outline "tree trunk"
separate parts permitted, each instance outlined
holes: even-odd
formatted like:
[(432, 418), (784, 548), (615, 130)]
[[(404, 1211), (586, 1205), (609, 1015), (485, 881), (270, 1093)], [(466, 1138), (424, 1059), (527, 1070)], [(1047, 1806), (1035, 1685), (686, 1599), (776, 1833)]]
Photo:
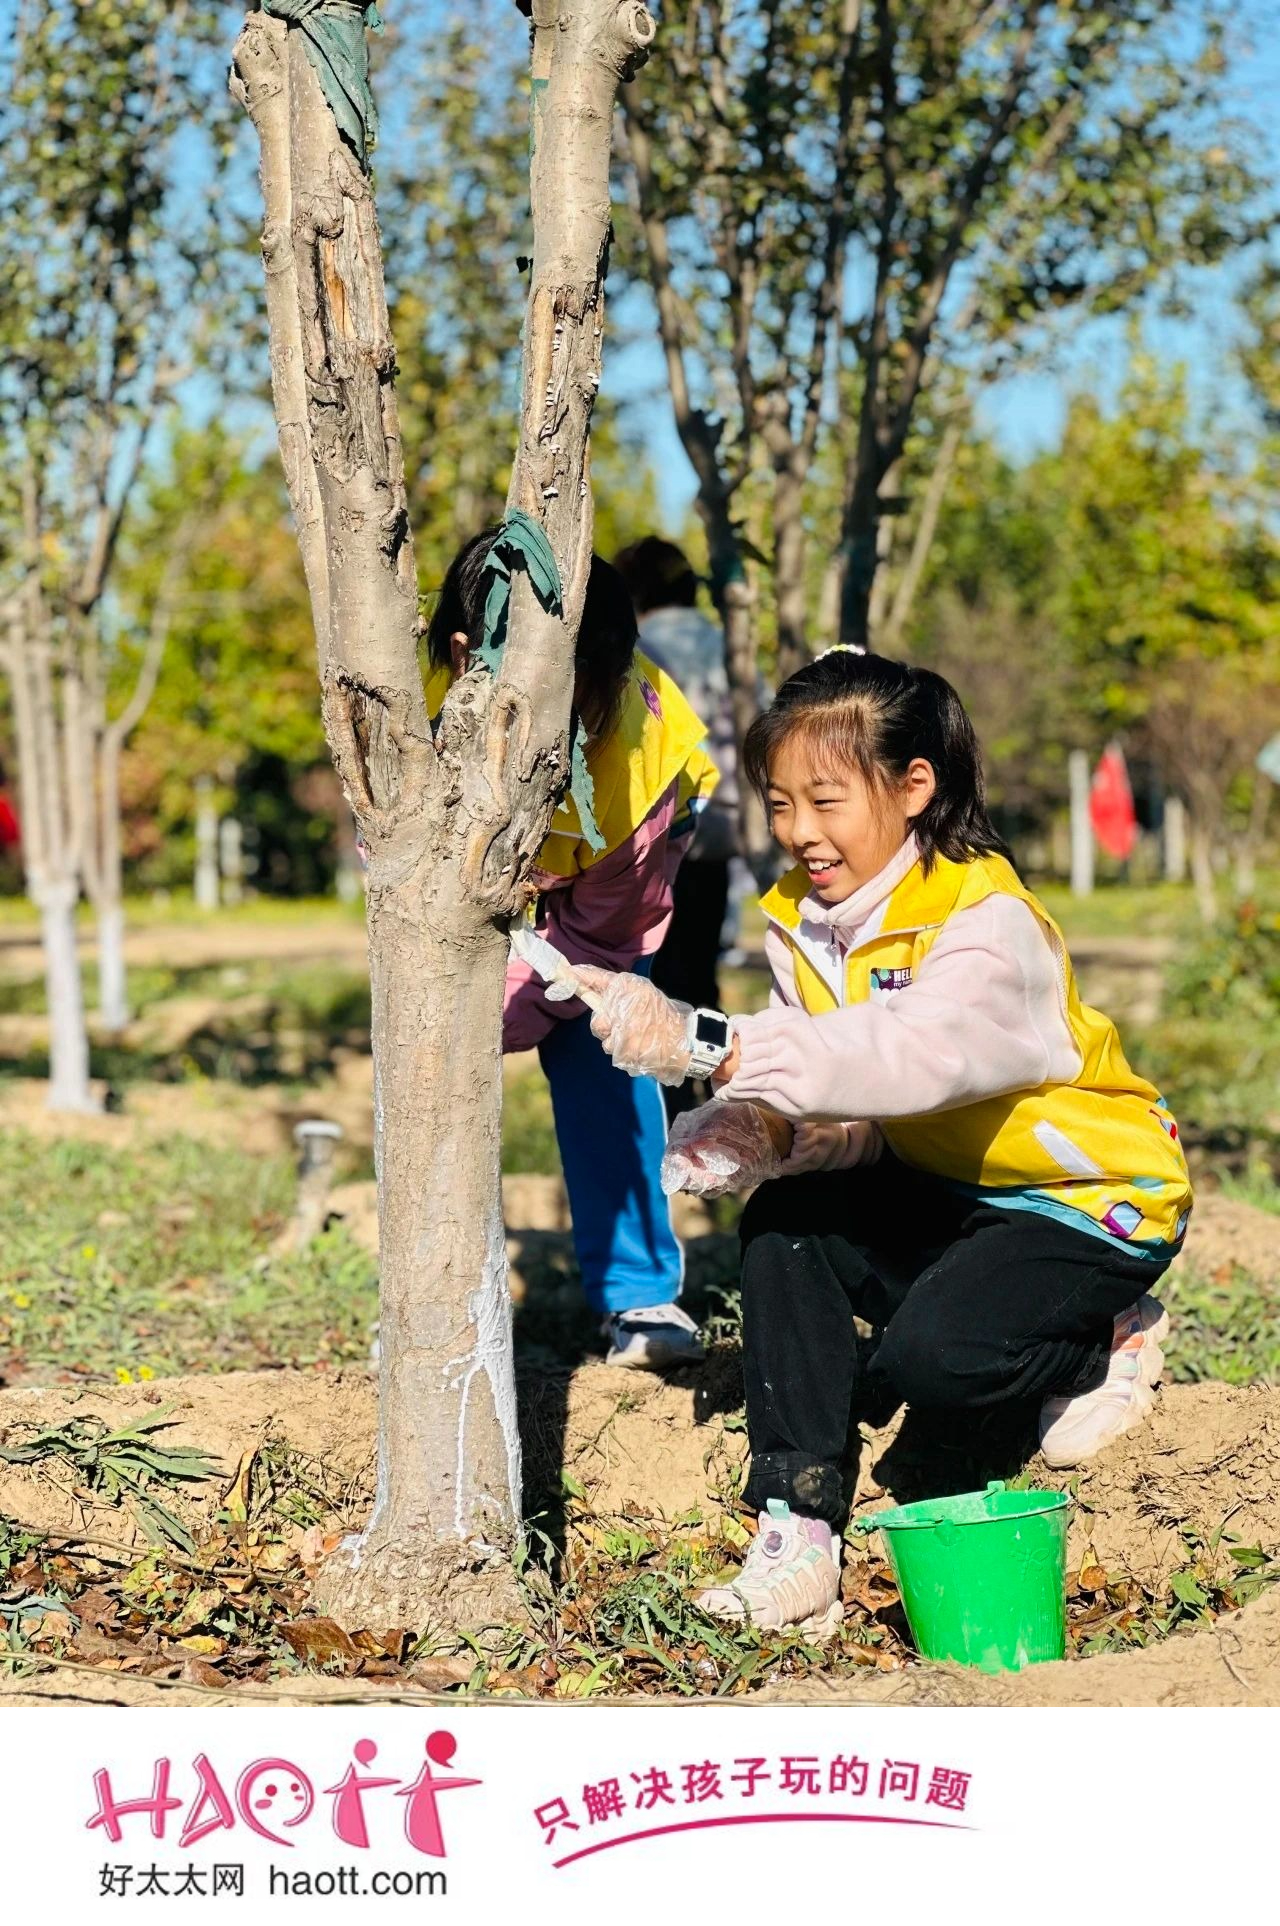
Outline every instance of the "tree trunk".
[(1083, 897), (1092, 893), (1094, 886), (1095, 859), (1094, 838), (1090, 812), (1090, 769), (1088, 752), (1078, 749), (1070, 752), (1068, 760), (1070, 794), (1071, 888), (1074, 895)]
[[(740, 534), (731, 517), (728, 500), (715, 497), (701, 486), (695, 505), (706, 530), (713, 600), (722, 626), (724, 654), (737, 751), (740, 759), (743, 738), (759, 711), (759, 669), (755, 625), (755, 596), (745, 572)], [(743, 854), (758, 882), (769, 874), (771, 843), (764, 807), (745, 782), (740, 783), (739, 825)]]
[(119, 739), (113, 731), (105, 732), (99, 757), (99, 787), (100, 849), (94, 905), (98, 962), (98, 1012), (100, 1027), (109, 1035), (119, 1035), (129, 1022), (125, 960), (119, 788)]
[(196, 852), (193, 889), (195, 905), (200, 911), (213, 912), (219, 905), (218, 820), (211, 793), (212, 785), (208, 776), (196, 780), (196, 806), (195, 829)]
[(1193, 885), (1201, 918), (1206, 927), (1212, 927), (1217, 919), (1217, 896), (1213, 860), (1212, 824), (1193, 808), (1191, 818), (1189, 841), (1190, 866)]
[[(759, 667), (755, 628), (755, 599), (743, 566), (739, 536), (725, 509), (720, 513), (700, 495), (697, 506), (707, 529), (713, 596), (722, 625), (726, 671), (729, 686), (736, 747), (740, 759), (745, 734), (759, 712)], [(743, 855), (758, 883), (765, 885), (771, 876), (772, 848), (764, 806), (744, 779), (739, 787), (739, 823)]]
[(242, 832), (239, 820), (231, 815), (222, 819), (218, 828), (218, 856), (222, 898), (224, 904), (230, 907), (239, 906), (243, 900), (243, 877), (244, 873)]
[(94, 694), (93, 724), (85, 732), (87, 818), (85, 879), (95, 913), (98, 966), (99, 1023), (108, 1035), (120, 1034), (129, 1022), (124, 944), (123, 871), (119, 772), (121, 752), (154, 694), (164, 654), (177, 583), (185, 565), (192, 525), (181, 525), (156, 598), (146, 648), (134, 688), (118, 717), (107, 719), (106, 696), (95, 653), (90, 684)]
[(877, 492), (877, 515), (874, 546), (874, 570), (868, 597), (867, 617), (870, 645), (881, 651), (888, 647), (885, 629), (889, 614), (889, 597), (892, 568), (898, 533), (897, 511), (892, 514), (886, 512), (885, 505), (888, 499), (897, 496), (900, 484), (901, 462), (896, 460), (886, 472)]
[(926, 488), (908, 559), (893, 595), (880, 643), (886, 652), (900, 648), (923, 578), (961, 443), (962, 425), (959, 417), (953, 417), (947, 424)]
[(1264, 843), (1273, 794), (1272, 781), (1260, 771), (1254, 771), (1254, 785), (1249, 818), (1246, 827), (1237, 844), (1235, 871), (1235, 888), (1238, 898), (1251, 897), (1256, 888), (1258, 855)]
[(129, 1020), (126, 968), (124, 958), (124, 912), (122, 903), (118, 901), (100, 904), (95, 911), (98, 981), (98, 1016), (101, 1029), (109, 1035), (118, 1035), (127, 1027)]
[(232, 84), (260, 134), (268, 308), (281, 443), (291, 494), (315, 484), (320, 539), (308, 582), (325, 575), (323, 607), (313, 593), (326, 728), (336, 765), (369, 853), (368, 896), (380, 1247), (380, 1398), (377, 1501), (367, 1528), (321, 1574), (316, 1597), (349, 1624), (460, 1626), (521, 1610), (509, 1559), (520, 1529), (520, 1468), (500, 1180), (501, 1030), (509, 919), (528, 897), (528, 874), (567, 780), (574, 644), (590, 567), (592, 523), (586, 440), (600, 370), (613, 102), (620, 79), (644, 59), (654, 23), (636, 0), (587, 0), (571, 13), (552, 0), (533, 0), (534, 141), (530, 144), (535, 253), (525, 328), (521, 432), (508, 503), (542, 523), (559, 565), (562, 607), (541, 607), (523, 573), (514, 580), (499, 674), (477, 669), (457, 682), (432, 733), (418, 669), (419, 620), (376, 215), (367, 176), (340, 136), (298, 34), (265, 14), (250, 14), (236, 50)]
[(1166, 882), (1178, 884), (1185, 882), (1187, 873), (1187, 815), (1186, 806), (1182, 798), (1174, 795), (1165, 795), (1162, 830), (1163, 858), (1163, 875)]
[(19, 785), (23, 860), (27, 894), (40, 913), (49, 1029), (50, 1071), (46, 1102), (52, 1110), (85, 1113), (98, 1109), (89, 1084), (89, 1050), (79, 966), (75, 920), (79, 885), (66, 783), (66, 761), (47, 617), (34, 574), (30, 575), (22, 604), (10, 605), (5, 665), (10, 676)]
[(56, 1111), (93, 1112), (99, 1108), (90, 1093), (88, 1048), (77, 941), (76, 914), (79, 891), (74, 880), (62, 880), (35, 885), (31, 894), (40, 912), (49, 1026), (49, 1107)]
[(846, 502), (841, 539), (842, 563), (839, 640), (841, 644), (868, 649), (871, 645), (871, 601), (879, 560), (880, 529), (879, 470), (873, 456), (860, 449)]
[(774, 577), (778, 631), (778, 679), (784, 681), (803, 666), (808, 658), (805, 583), (804, 579), (806, 536), (803, 514), (803, 481), (794, 460), (776, 468), (773, 496)]

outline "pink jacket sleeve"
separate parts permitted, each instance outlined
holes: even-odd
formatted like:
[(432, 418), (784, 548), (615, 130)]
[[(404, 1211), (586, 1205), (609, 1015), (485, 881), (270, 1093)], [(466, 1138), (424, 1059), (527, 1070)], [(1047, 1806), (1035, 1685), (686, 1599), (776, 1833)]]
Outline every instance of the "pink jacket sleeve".
[[(658, 951), (671, 920), (673, 880), (684, 838), (672, 846), (670, 832), (676, 806), (677, 786), (674, 782), (631, 836), (564, 887), (546, 894), (544, 934), (549, 942), (573, 963), (586, 963), (617, 971), (631, 971), (639, 959)], [(504, 1007), (504, 1051), (530, 1050), (547, 1035), (554, 1023), (583, 1015), (585, 1007), (580, 1001), (548, 1002), (542, 982), (525, 965), (512, 961), (508, 966)]]
[(767, 1103), (785, 1116), (884, 1119), (928, 1114), (1052, 1081), (1071, 1081), (1079, 1070), (1079, 1056), (1066, 1021), (1059, 961), (1035, 915), (1016, 898), (996, 896), (951, 917), (921, 966), (916, 980), (881, 1003), (867, 1002), (813, 1017), (791, 1004), (795, 988), (784, 959), (774, 961), (778, 1006), (734, 1021), (742, 1052), (738, 1069), (717, 1095)]

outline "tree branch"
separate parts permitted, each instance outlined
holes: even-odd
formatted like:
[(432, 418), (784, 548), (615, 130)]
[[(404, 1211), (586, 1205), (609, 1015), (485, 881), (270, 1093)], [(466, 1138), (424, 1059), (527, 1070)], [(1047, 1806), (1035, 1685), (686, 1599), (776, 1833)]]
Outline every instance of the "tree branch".
[(833, 162), (832, 196), (824, 237), (822, 276), (816, 300), (799, 442), (806, 468), (812, 460), (816, 446), (827, 367), (829, 336), (840, 302), (850, 215), (851, 186), (849, 171), (856, 122), (859, 130), (866, 114), (855, 115), (854, 91), (862, 21), (862, 0), (843, 0), (837, 102), (838, 127)]
[(995, 154), (1013, 126), (1035, 43), (1036, 25), (1045, 0), (1028, 0), (1005, 87), (989, 118), (986, 135), (952, 195), (956, 208), (938, 263), (925, 288), (917, 320), (907, 336), (905, 363), (896, 406), (881, 455), (886, 463), (902, 452), (920, 386), (932, 331), (955, 263), (963, 250), (966, 231), (988, 181)]
[(704, 413), (693, 406), (688, 377), (685, 342), (678, 298), (671, 277), (671, 259), (667, 224), (660, 211), (653, 169), (652, 148), (637, 89), (626, 85), (620, 90), (629, 156), (637, 191), (637, 208), (645, 240), (669, 387), (678, 434), (706, 498), (728, 502), (738, 483), (732, 483), (721, 473), (717, 438)]
[(899, 646), (921, 583), (960, 446), (963, 429), (960, 415), (956, 414), (948, 421), (930, 476), (906, 566), (896, 589), (880, 642), (883, 652), (891, 652)]

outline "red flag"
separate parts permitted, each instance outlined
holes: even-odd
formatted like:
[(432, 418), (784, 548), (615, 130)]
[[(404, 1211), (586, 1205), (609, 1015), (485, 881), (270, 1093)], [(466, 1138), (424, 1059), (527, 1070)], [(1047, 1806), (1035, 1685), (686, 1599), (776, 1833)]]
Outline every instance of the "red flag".
[(1092, 777), (1090, 800), (1090, 819), (1096, 839), (1103, 850), (1120, 861), (1131, 856), (1137, 838), (1137, 821), (1124, 756), (1118, 744), (1110, 744), (1103, 753)]

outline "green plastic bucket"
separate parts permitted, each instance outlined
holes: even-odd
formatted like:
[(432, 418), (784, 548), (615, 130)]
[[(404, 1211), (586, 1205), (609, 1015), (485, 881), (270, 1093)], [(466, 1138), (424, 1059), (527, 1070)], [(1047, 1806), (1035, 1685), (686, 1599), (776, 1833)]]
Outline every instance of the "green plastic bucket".
[(881, 1532), (915, 1642), (923, 1657), (975, 1666), (986, 1672), (1018, 1670), (1032, 1663), (1061, 1659), (1065, 1651), (1065, 1555), (1070, 1496), (1060, 1492), (1009, 1490), (997, 1481), (985, 1490), (914, 1503), (857, 1521), (854, 1530)]

